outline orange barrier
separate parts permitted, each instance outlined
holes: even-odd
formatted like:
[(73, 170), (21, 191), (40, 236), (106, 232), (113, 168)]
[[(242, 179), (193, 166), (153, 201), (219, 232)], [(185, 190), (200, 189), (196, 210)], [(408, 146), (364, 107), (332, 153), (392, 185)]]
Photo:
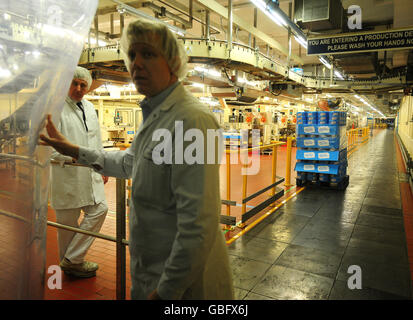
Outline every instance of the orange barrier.
[(370, 132), (370, 128), (368, 127), (363, 127), (365, 128), (360, 128), (349, 130), (347, 131), (348, 145), (348, 150), (350, 150), (354, 148), (357, 144), (362, 143), (368, 140), (369, 138)]
[[(241, 153), (241, 151), (246, 152), (257, 150), (272, 149), (272, 181), (270, 190), (270, 197), (274, 197), (276, 193), (276, 186), (275, 186), (277, 175), (276, 177), (277, 154), (277, 147), (284, 144), (284, 142), (275, 142), (270, 144), (246, 149), (226, 150), (226, 174), (227, 188), (226, 193), (227, 199), (225, 199), (223, 204), (227, 205), (226, 206), (226, 215), (231, 217), (231, 206), (235, 204), (231, 200), (231, 166), (230, 157), (231, 153)], [(246, 214), (247, 198), (247, 192), (248, 176), (246, 173), (242, 178), (242, 215)], [(242, 166), (244, 170), (248, 170), (248, 164), (246, 164), (246, 161), (242, 161), (243, 165)], [(225, 229), (231, 229), (231, 225), (225, 225)], [(245, 224), (241, 223), (240, 227), (243, 227)], [(291, 169), (291, 163), (290, 166)]]

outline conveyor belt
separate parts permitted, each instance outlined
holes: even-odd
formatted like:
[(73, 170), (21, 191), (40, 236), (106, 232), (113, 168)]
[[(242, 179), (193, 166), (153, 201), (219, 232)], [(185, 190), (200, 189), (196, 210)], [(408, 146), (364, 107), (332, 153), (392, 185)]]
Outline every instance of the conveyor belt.
[[(297, 85), (318, 90), (328, 89), (329, 92), (335, 92), (349, 93), (355, 90), (362, 94), (373, 91), (385, 91), (391, 88), (402, 88), (406, 82), (406, 75), (378, 80), (367, 80), (359, 81), (322, 79), (304, 76), (290, 70), (283, 64), (270, 58), (248, 46), (234, 43), (230, 55), (228, 52), (226, 42), (221, 40), (187, 39), (180, 39), (183, 43), (191, 63), (211, 63), (216, 66), (224, 66), (250, 73), (263, 80), (277, 81), (282, 80), (284, 83), (288, 80)], [(92, 64), (107, 62), (118, 62), (123, 60), (118, 46), (108, 46), (86, 49), (82, 53), (78, 64), (86, 66)]]

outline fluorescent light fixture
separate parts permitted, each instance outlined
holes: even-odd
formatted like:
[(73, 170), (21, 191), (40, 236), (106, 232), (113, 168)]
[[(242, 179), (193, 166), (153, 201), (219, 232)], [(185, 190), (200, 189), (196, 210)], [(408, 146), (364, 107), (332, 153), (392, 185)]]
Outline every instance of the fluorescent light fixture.
[(211, 106), (217, 106), (221, 104), (219, 102), (215, 100), (210, 97), (201, 96), (203, 97), (199, 97), (199, 98), (201, 102), (207, 104)]
[(308, 46), (306, 41), (303, 37), (299, 36), (294, 36), (295, 40), (300, 44), (306, 49), (308, 48)]
[(98, 93), (109, 92), (120, 92), (133, 91), (137, 88), (135, 88), (133, 83), (129, 83), (128, 85), (124, 85), (122, 86), (106, 84), (102, 85), (94, 90), (94, 91)]
[(202, 88), (202, 90), (205, 86), (205, 85), (201, 83), (194, 82), (190, 85), (198, 88)]
[(251, 0), (251, 2), (272, 20), (280, 26), (285, 27), (287, 27), (287, 23), (284, 19), (283, 17), (282, 17), (276, 12), (267, 7), (266, 3), (262, 0)]
[[(107, 42), (104, 41), (99, 39), (98, 41), (98, 45), (101, 46), (107, 46)], [(95, 38), (91, 38), (90, 41), (91, 45), (96, 45), (96, 40)], [(85, 42), (88, 43), (88, 39), (86, 38)]]
[(207, 69), (203, 67), (197, 66), (193, 69), (199, 72), (207, 73), (208, 74), (215, 77), (221, 77), (221, 73), (213, 69)]
[(337, 70), (335, 70), (334, 73), (336, 76), (338, 78), (342, 80), (344, 80), (344, 78), (342, 74)]
[(319, 59), (322, 64), (325, 65), (328, 69), (332, 69), (330, 68), (332, 67), (330, 63), (326, 61), (323, 57), (320, 57)]
[(375, 108), (366, 100), (368, 98), (364, 99), (365, 98), (358, 96), (360, 95), (355, 95), (355, 97), (365, 104), (367, 106), (377, 113), (383, 116), (384, 117), (383, 113), (379, 111)]

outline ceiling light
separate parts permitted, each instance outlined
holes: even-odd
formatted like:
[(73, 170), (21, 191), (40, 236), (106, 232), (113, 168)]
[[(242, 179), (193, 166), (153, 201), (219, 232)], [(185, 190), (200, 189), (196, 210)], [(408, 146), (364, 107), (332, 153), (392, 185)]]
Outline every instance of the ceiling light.
[(190, 85), (192, 86), (200, 88), (204, 88), (205, 86), (205, 85), (201, 83), (194, 82)]
[(332, 67), (330, 63), (326, 61), (323, 57), (320, 57), (319, 59), (323, 64), (324, 65), (329, 69), (331, 69), (331, 67)]
[[(104, 47), (102, 46), (107, 46), (107, 42), (104, 41), (99, 39), (98, 41), (98, 45)], [(91, 45), (96, 45), (96, 40), (95, 38), (91, 38), (90, 40)], [(88, 43), (88, 39), (87, 40), (86, 38), (85, 43)]]
[(262, 0), (251, 0), (251, 2), (255, 5), (265, 14), (272, 20), (278, 24), (279, 26), (283, 26), (286, 27), (287, 25), (286, 21), (276, 12), (267, 7), (266, 3)]
[(197, 66), (193, 68), (195, 69), (193, 70), (197, 70), (195, 71), (206, 73), (212, 76), (217, 77), (221, 77), (221, 73), (213, 69), (207, 69), (203, 67)]
[(335, 70), (334, 73), (336, 76), (337, 77), (342, 80), (344, 80), (344, 78), (342, 74), (337, 70)]
[(300, 44), (306, 49), (308, 48), (308, 46), (306, 40), (300, 36), (294, 36), (295, 40)]

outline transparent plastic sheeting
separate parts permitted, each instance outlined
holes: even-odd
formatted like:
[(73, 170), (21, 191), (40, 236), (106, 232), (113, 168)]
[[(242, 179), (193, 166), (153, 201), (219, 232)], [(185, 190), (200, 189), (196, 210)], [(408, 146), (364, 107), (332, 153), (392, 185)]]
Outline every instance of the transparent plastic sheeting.
[(49, 276), (45, 265), (46, 247), (46, 228), (48, 203), (49, 167), (50, 148), (37, 145), (39, 133), (44, 129), (44, 121), (47, 113), (51, 113), (54, 119), (58, 119), (77, 63), (97, 7), (97, 0), (0, 0), (0, 7), (0, 299), (43, 299), (45, 279)]

